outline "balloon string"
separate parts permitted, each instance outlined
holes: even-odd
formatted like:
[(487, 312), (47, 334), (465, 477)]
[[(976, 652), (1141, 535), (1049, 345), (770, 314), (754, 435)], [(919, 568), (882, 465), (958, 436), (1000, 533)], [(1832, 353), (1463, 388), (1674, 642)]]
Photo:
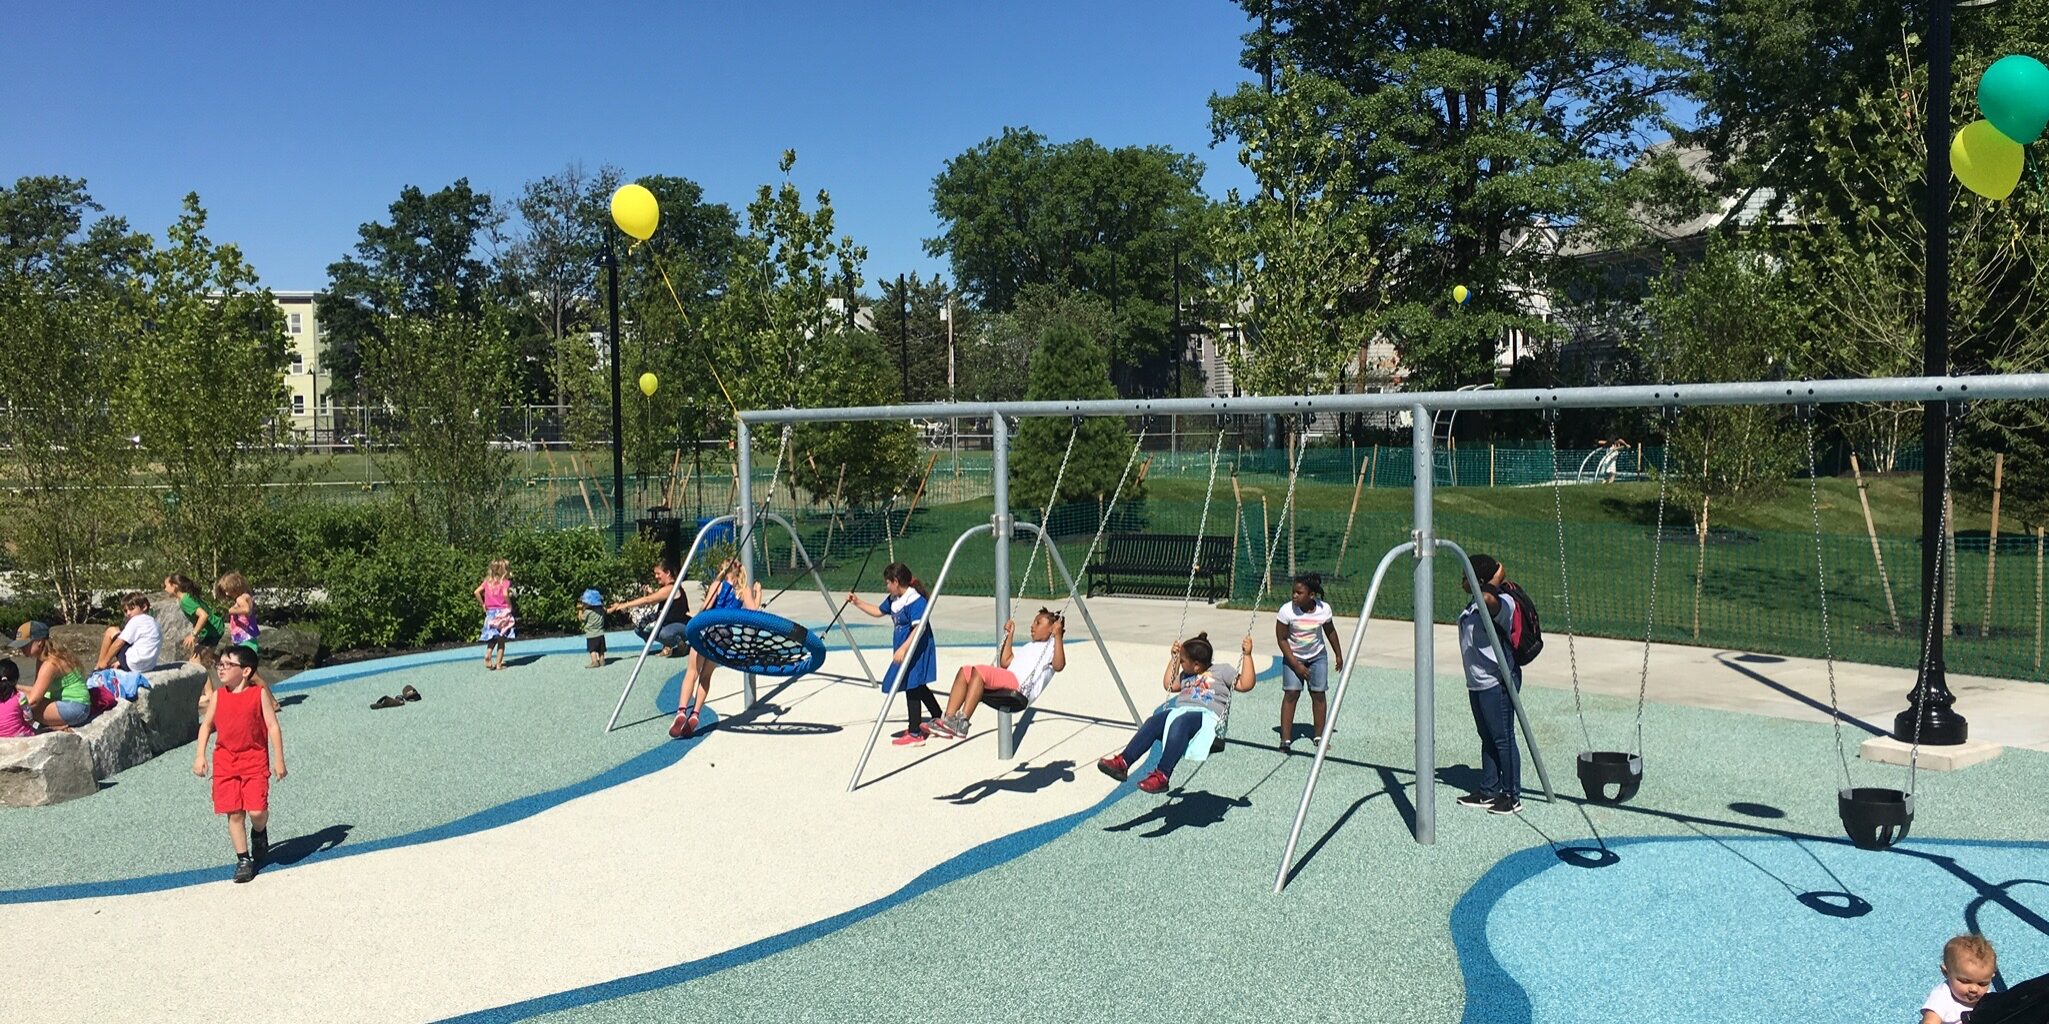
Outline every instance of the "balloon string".
[[(650, 248), (649, 254), (663, 282), (687, 327), (690, 323), (690, 318), (670, 280), (658, 253)], [(739, 412), (738, 408), (718, 372), (708, 350), (705, 354), (706, 364), (715, 382), (736, 416)]]

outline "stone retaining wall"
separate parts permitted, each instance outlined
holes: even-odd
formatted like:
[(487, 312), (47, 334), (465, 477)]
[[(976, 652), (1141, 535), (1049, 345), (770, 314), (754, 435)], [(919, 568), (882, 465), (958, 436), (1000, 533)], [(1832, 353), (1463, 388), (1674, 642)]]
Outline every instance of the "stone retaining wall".
[(0, 740), (0, 806), (37, 806), (56, 803), (97, 792), (97, 781), (194, 741), (198, 722), (197, 701), (207, 673), (195, 663), (179, 663), (146, 674), (151, 686), (134, 701), (123, 701), (73, 733), (52, 732), (29, 739)]

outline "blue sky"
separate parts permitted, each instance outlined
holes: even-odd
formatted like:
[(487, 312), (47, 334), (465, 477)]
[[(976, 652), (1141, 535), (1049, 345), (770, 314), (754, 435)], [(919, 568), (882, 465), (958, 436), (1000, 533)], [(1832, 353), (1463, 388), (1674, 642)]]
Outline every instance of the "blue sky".
[(868, 278), (944, 269), (918, 243), (937, 232), (928, 190), (943, 161), (1009, 125), (1026, 125), (1058, 141), (1088, 136), (1106, 145), (1164, 144), (1203, 158), (1212, 195), (1249, 180), (1228, 149), (1210, 150), (1206, 98), (1249, 77), (1237, 61), (1245, 19), (1229, 0), (770, 3), (618, 4), (17, 4), (0, 39), (0, 181), (34, 173), (84, 177), (98, 202), (159, 235), (187, 191), (200, 192), (215, 240), (238, 242), (269, 287), (320, 289), (327, 265), (351, 249), (358, 223), (382, 217), (402, 186), (440, 187), (461, 176), (501, 197), (572, 162), (694, 178), (714, 200), (742, 207), (788, 147), (798, 149), (797, 184), (831, 191), (841, 230), (869, 248)]

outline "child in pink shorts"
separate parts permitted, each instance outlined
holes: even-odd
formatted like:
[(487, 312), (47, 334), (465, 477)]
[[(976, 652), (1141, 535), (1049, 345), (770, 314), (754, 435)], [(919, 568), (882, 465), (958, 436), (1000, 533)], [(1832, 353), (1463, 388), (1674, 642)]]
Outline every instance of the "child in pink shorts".
[(233, 881), (241, 884), (252, 880), (267, 851), (268, 795), (270, 778), (285, 779), (286, 771), (280, 726), (266, 689), (254, 683), (260, 655), (251, 647), (234, 646), (221, 653), (215, 667), (220, 680), (213, 700), (207, 705), (200, 724), (193, 773), (201, 778), (207, 777), (206, 744), (210, 733), (217, 735), (212, 767), (214, 812), (227, 816), (228, 832), (237, 858)]
[(1006, 622), (997, 664), (965, 666), (957, 672), (945, 713), (926, 726), (930, 735), (961, 740), (970, 733), (970, 719), (978, 705), (984, 704), (1002, 711), (1022, 711), (1045, 689), (1054, 674), (1065, 669), (1064, 617), (1042, 607), (1032, 621), (1029, 643), (1013, 650), (1014, 621)]

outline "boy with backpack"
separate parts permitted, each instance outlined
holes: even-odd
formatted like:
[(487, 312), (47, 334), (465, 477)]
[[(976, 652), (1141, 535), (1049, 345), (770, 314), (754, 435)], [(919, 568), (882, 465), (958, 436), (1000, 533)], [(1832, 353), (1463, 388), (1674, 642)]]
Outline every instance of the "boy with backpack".
[[(1520, 668), (1542, 648), (1533, 608), (1517, 585), (1506, 582), (1504, 567), (1491, 556), (1476, 553), (1471, 559), (1474, 574), (1481, 582), (1481, 591), (1461, 614), (1458, 621), (1458, 637), (1473, 718), (1481, 744), (1479, 789), (1456, 800), (1461, 806), (1483, 808), (1498, 816), (1520, 813), (1520, 755), (1516, 737), (1513, 699), (1502, 683), (1520, 687)], [(1482, 612), (1491, 618), (1509, 655), (1510, 665), (1501, 665), (1490, 642)], [(1471, 594), (1470, 586), (1461, 574), (1461, 588)]]

